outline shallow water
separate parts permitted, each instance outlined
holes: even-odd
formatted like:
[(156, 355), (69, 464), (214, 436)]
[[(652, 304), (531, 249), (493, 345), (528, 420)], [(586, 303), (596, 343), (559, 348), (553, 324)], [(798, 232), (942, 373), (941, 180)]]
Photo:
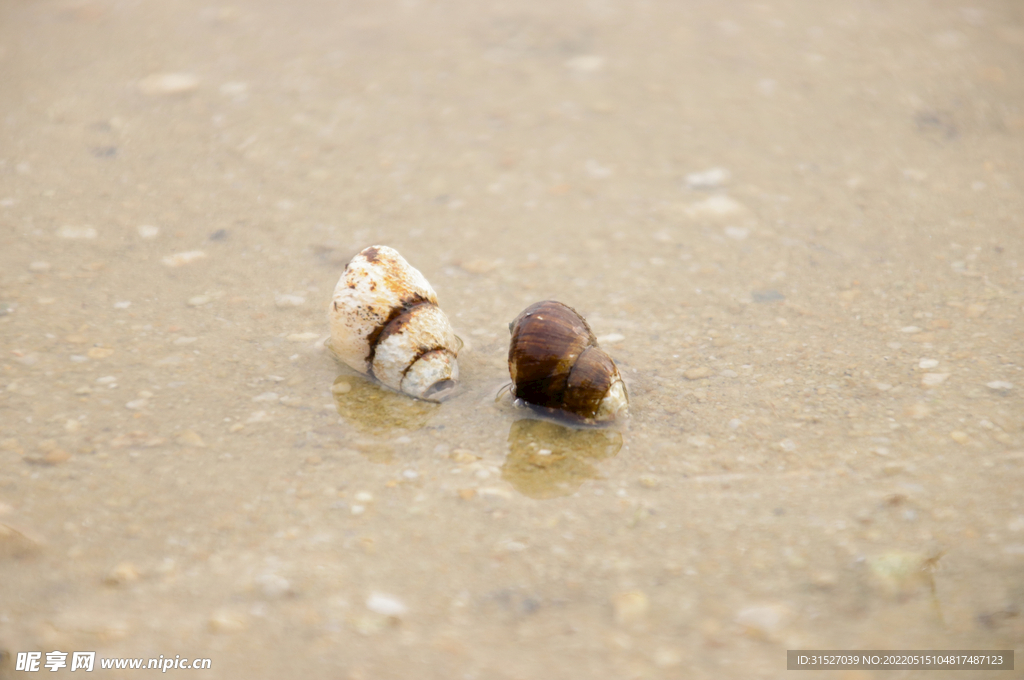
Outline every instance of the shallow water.
[[(203, 677), (532, 678), (781, 677), (788, 649), (1007, 649), (1024, 647), (1024, 352), (1024, 176), (1024, 15), (1018, 2), (785, 3), (445, 2), (171, 3), (89, 0), (0, 3), (0, 651), (0, 677), (32, 677), (13, 670), (20, 651), (96, 651), (99, 657), (209, 657)], [(367, 244), (391, 244), (428, 277), (462, 339), (460, 393), (439, 406), (409, 399), (365, 380), (324, 352), (326, 305), (345, 262)], [(507, 381), (507, 324), (529, 303), (557, 298), (582, 312), (629, 382), (632, 415), (624, 428), (577, 431), (529, 418), (495, 396)]]

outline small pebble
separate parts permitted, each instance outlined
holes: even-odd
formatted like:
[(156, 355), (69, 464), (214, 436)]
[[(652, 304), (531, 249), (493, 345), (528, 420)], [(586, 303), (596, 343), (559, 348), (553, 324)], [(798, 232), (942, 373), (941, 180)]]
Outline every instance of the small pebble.
[(925, 373), (922, 377), (922, 385), (926, 387), (932, 387), (940, 385), (948, 379), (950, 375), (949, 373)]
[(779, 604), (752, 605), (739, 611), (736, 617), (736, 621), (743, 629), (745, 634), (756, 639), (767, 640), (775, 639), (785, 627), (792, 615), (791, 611), (783, 605)]
[(710, 441), (710, 435), (692, 435), (687, 438), (687, 442), (688, 444), (697, 448), (702, 448), (707, 445)]
[(698, 219), (703, 218), (721, 219), (737, 216), (746, 212), (746, 208), (736, 200), (724, 194), (715, 194), (704, 200), (689, 205), (683, 210), (687, 216)]
[(252, 398), (252, 401), (257, 402), (275, 402), (279, 400), (279, 395), (274, 392), (264, 392), (259, 395)]
[(625, 339), (624, 335), (616, 333), (609, 334), (597, 337), (598, 344), (611, 344), (615, 343), (620, 342)]
[(112, 386), (116, 383), (117, 379), (115, 376), (106, 376), (95, 379), (95, 383), (102, 385), (110, 385)]
[(121, 562), (114, 567), (104, 580), (109, 585), (121, 585), (139, 580), (140, 574), (135, 565), (130, 562)]
[(738, 373), (730, 369), (725, 369), (720, 372), (721, 376), (728, 378), (734, 378), (738, 377)]
[(974, 304), (968, 305), (965, 311), (966, 315), (970, 318), (977, 318), (985, 314), (987, 307), (983, 304), (976, 303)]
[(57, 465), (66, 462), (71, 458), (72, 455), (62, 449), (57, 448), (45, 453), (42, 457), (42, 462), (48, 465)]
[(1009, 382), (1005, 381), (994, 381), (986, 383), (986, 387), (994, 391), (999, 392), (1008, 392), (1014, 388), (1013, 384)]
[(95, 240), (99, 234), (95, 228), (87, 226), (71, 226), (65, 225), (60, 228), (57, 233), (58, 237), (70, 240)]
[(130, 401), (125, 404), (126, 408), (133, 410), (140, 410), (146, 407), (148, 403), (146, 399), (142, 398)]
[(200, 260), (207, 257), (206, 253), (198, 250), (182, 252), (166, 256), (162, 260), (163, 264), (167, 266), (176, 268), (181, 267)]
[(102, 359), (107, 358), (113, 355), (115, 350), (111, 348), (94, 347), (87, 350), (87, 356), (92, 359)]
[(156, 73), (145, 77), (138, 82), (139, 91), (148, 96), (169, 96), (187, 94), (197, 89), (200, 81), (195, 75), (187, 73), (173, 72), (169, 73)]
[(932, 561), (925, 554), (900, 550), (892, 550), (866, 559), (869, 572), (873, 576), (875, 586), (885, 593), (892, 596), (905, 595), (922, 586), (931, 582), (930, 567)]
[(674, 649), (663, 647), (659, 647), (654, 650), (653, 659), (654, 665), (659, 668), (669, 668), (676, 667), (682, 664), (683, 660), (682, 654), (678, 651)]
[(617, 593), (612, 596), (612, 604), (615, 622), (621, 625), (632, 625), (643, 621), (649, 612), (650, 604), (647, 596), (642, 590), (630, 590)]
[(917, 326), (907, 326), (900, 329), (901, 333), (912, 334), (920, 333), (923, 330)]
[(350, 383), (342, 381), (333, 384), (331, 389), (333, 394), (338, 395), (345, 394), (350, 392), (352, 388)]
[(278, 308), (282, 308), (297, 307), (303, 305), (306, 301), (304, 297), (299, 295), (294, 295), (287, 294), (276, 296), (275, 303)]
[(926, 417), (931, 414), (931, 409), (926, 403), (917, 402), (907, 407), (904, 412), (908, 416), (914, 419), (921, 419)]
[(34, 272), (38, 272), (40, 273), (49, 271), (51, 269), (51, 265), (49, 262), (41, 261), (35, 261), (29, 264), (29, 270)]
[(725, 236), (738, 241), (744, 240), (750, 235), (750, 230), (742, 227), (729, 226), (724, 229)]
[(128, 309), (131, 305), (131, 301), (119, 301), (114, 303), (113, 308), (121, 310)]
[(599, 55), (580, 55), (564, 61), (564, 66), (571, 71), (579, 73), (594, 73), (603, 69), (606, 61), (604, 57)]
[(284, 597), (293, 594), (292, 584), (286, 578), (274, 573), (267, 573), (259, 576), (255, 579), (255, 583), (259, 586), (261, 591), (265, 597), (273, 599)]
[(365, 491), (359, 491), (354, 496), (354, 500), (361, 503), (367, 503), (372, 502), (374, 498), (371, 492)]
[(195, 343), (199, 339), (196, 337), (187, 336), (183, 336), (175, 339), (173, 342), (174, 345), (181, 346)]
[(719, 167), (714, 167), (703, 171), (690, 173), (686, 175), (685, 182), (688, 188), (693, 189), (715, 189), (720, 187), (729, 182), (731, 178), (731, 174), (729, 170)]
[(695, 380), (709, 377), (712, 373), (711, 369), (707, 367), (693, 367), (685, 370), (683, 374), (686, 379), (691, 380)]
[(393, 595), (377, 592), (372, 592), (365, 602), (366, 608), (373, 612), (385, 616), (398, 618), (408, 612), (408, 607), (399, 599)]
[(238, 613), (223, 610), (219, 610), (211, 615), (208, 625), (211, 631), (217, 633), (232, 633), (241, 631), (246, 628), (246, 621), (244, 616)]
[(184, 430), (178, 434), (176, 438), (179, 443), (187, 446), (191, 446), (199, 448), (205, 448), (206, 444), (199, 434), (192, 430)]
[(918, 365), (922, 369), (929, 369), (937, 367), (939, 365), (939, 361), (934, 359), (921, 358)]
[(779, 442), (779, 447), (784, 451), (791, 452), (796, 450), (797, 444), (791, 439), (787, 438)]
[(187, 301), (188, 306), (197, 307), (202, 306), (208, 304), (212, 300), (211, 296), (207, 295), (200, 295), (189, 298)]
[(951, 432), (950, 433), (950, 437), (956, 442), (960, 444), (966, 444), (970, 442), (970, 436), (965, 432), (956, 430)]
[(137, 232), (140, 237), (147, 240), (155, 239), (159, 235), (160, 231), (159, 227), (151, 225), (139, 225), (137, 228)]

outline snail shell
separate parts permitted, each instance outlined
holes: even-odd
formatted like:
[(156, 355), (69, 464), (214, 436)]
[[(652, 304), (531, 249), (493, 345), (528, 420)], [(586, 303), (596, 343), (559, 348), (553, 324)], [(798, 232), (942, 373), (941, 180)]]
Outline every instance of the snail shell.
[(628, 399), (625, 386), (611, 357), (598, 347), (597, 340), (586, 321), (572, 308), (555, 301), (542, 301), (529, 306), (510, 325), (509, 368), (513, 383), (512, 390), (515, 397), (532, 405), (563, 412), (590, 422), (610, 421), (628, 408)]
[(396, 250), (386, 246), (371, 246), (358, 253), (348, 264), (336, 286), (328, 313), (331, 335), (328, 346), (340, 360), (357, 371), (374, 377), (388, 387), (421, 399), (439, 401), (453, 390), (458, 380), (457, 354), (463, 343), (452, 330), (448, 319), (438, 306), (436, 293), (421, 273), (410, 265)]

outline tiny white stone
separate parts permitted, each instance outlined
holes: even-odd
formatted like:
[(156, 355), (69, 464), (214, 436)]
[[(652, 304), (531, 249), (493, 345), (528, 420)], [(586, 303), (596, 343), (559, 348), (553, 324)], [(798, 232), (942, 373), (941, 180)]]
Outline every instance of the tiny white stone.
[(273, 402), (278, 401), (279, 397), (278, 393), (272, 392), (265, 392), (261, 394), (252, 398), (252, 401), (257, 402)]
[(51, 270), (51, 265), (49, 262), (41, 261), (35, 261), (29, 264), (29, 270), (35, 272), (45, 272)]
[(197, 251), (187, 251), (166, 256), (162, 260), (163, 264), (170, 267), (180, 267), (208, 257), (205, 252), (196, 250)]
[(230, 81), (224, 83), (219, 87), (219, 91), (222, 95), (234, 97), (238, 97), (244, 95), (248, 92), (249, 87), (247, 83), (238, 81)]
[(614, 172), (612, 167), (603, 165), (592, 158), (585, 163), (585, 171), (591, 178), (598, 179), (604, 179), (610, 177)]
[(685, 181), (687, 186), (692, 189), (712, 189), (717, 188), (727, 183), (731, 178), (731, 173), (727, 169), (719, 167), (714, 167), (703, 171), (690, 173), (686, 175)]
[(915, 326), (907, 326), (900, 329), (902, 333), (911, 334), (915, 334), (921, 332), (922, 328)]
[(289, 581), (278, 574), (268, 573), (260, 576), (255, 579), (256, 583), (259, 584), (264, 595), (269, 598), (278, 598), (292, 593), (292, 587)]
[(297, 307), (305, 304), (305, 297), (298, 295), (292, 295), (286, 294), (276, 296), (275, 301), (276, 306), (280, 308)]
[(128, 309), (131, 305), (131, 301), (118, 301), (113, 304), (115, 309)]
[(151, 225), (139, 225), (137, 228), (137, 232), (141, 238), (149, 240), (157, 237), (160, 231), (159, 227)]
[(359, 491), (354, 496), (354, 500), (361, 503), (368, 503), (373, 501), (373, 496), (371, 492), (365, 491)]
[(552, 454), (552, 450), (548, 449), (539, 449), (536, 454), (543, 456), (547, 456)]
[(414, 470), (405, 470), (402, 474), (405, 478), (410, 480), (415, 479), (419, 477), (419, 473)]
[(125, 405), (127, 409), (134, 410), (140, 410), (144, 408), (147, 404), (147, 400), (143, 398), (127, 402)]
[(373, 612), (385, 616), (398, 617), (404, 614), (409, 610), (403, 602), (393, 595), (377, 592), (373, 592), (367, 599), (365, 604), (368, 609)]
[(995, 391), (1009, 391), (1013, 389), (1013, 384), (1009, 382), (1005, 381), (993, 381), (985, 384), (987, 387)]
[(925, 373), (922, 377), (922, 384), (925, 386), (937, 386), (945, 382), (949, 378), (950, 374), (948, 373)]
[(87, 226), (73, 226), (65, 225), (58, 230), (57, 234), (60, 238), (72, 240), (95, 240), (99, 234), (95, 228)]
[(352, 505), (350, 509), (351, 514), (356, 515), (362, 515), (365, 511), (365, 506), (361, 505)]
[(194, 75), (186, 73), (175, 73), (158, 73), (149, 75), (139, 81), (138, 88), (144, 94), (149, 96), (186, 94), (198, 88), (200, 80)]
[(624, 335), (617, 333), (612, 333), (596, 337), (599, 344), (610, 344), (620, 342), (625, 339)]
[(117, 378), (114, 376), (105, 376), (96, 379), (96, 383), (101, 385), (105, 385), (113, 383), (116, 383)]
[(789, 452), (796, 450), (797, 446), (795, 442), (791, 439), (787, 438), (779, 442), (779, 445), (782, 450)]
[(565, 67), (573, 71), (580, 73), (592, 73), (601, 70), (604, 66), (606, 61), (604, 57), (597, 55), (580, 55), (569, 59), (564, 62)]
[(744, 212), (745, 210), (744, 206), (734, 199), (724, 194), (717, 194), (710, 196), (704, 200), (687, 206), (685, 211), (688, 216), (696, 218), (708, 217), (709, 218), (719, 218), (735, 216)]
[(174, 340), (173, 345), (184, 345), (191, 344), (197, 341), (199, 339), (196, 337), (187, 337), (183, 336), (178, 338)]
[(934, 359), (921, 358), (918, 364), (919, 368), (925, 369), (929, 369), (937, 367), (939, 365), (939, 361)]
[(750, 230), (742, 227), (729, 226), (724, 229), (725, 234), (730, 238), (736, 240), (744, 240), (749, 236)]

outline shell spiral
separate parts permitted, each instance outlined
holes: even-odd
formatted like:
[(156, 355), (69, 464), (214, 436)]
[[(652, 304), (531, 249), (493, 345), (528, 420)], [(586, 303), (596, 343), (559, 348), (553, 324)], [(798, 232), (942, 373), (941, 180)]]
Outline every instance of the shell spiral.
[(629, 407), (625, 386), (611, 357), (599, 347), (595, 336), (587, 323), (574, 309), (557, 301), (542, 301), (529, 306), (510, 324), (511, 338), (508, 358), (514, 397), (533, 405), (562, 412), (586, 421), (597, 422), (613, 420)]
[(436, 294), (424, 276), (407, 262), (396, 250), (386, 246), (370, 246), (359, 253), (349, 262), (336, 286), (328, 312), (331, 335), (328, 346), (341, 361), (361, 373), (372, 376), (388, 387), (421, 399), (439, 401), (450, 393), (458, 381), (457, 355), (462, 343), (454, 333), (447, 317), (438, 306)]

